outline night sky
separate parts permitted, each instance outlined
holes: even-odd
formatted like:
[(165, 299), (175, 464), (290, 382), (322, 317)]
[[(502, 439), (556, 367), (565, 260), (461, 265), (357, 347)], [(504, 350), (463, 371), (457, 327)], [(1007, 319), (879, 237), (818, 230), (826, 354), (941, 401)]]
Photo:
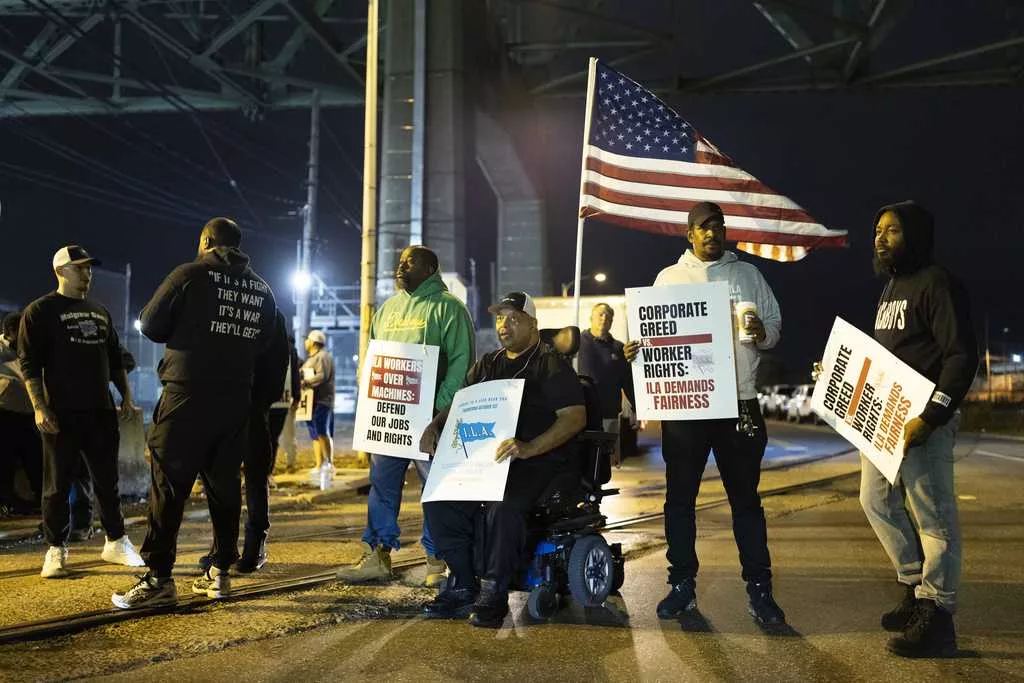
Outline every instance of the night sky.
[[(798, 264), (778, 264), (753, 258), (776, 293), (783, 311), (783, 336), (777, 355), (798, 380), (821, 349), (835, 314), (866, 328), (882, 283), (872, 274), (870, 253), (873, 213), (882, 204), (913, 197), (936, 213), (937, 260), (962, 277), (972, 295), (975, 325), (981, 339), (987, 313), (995, 352), (1004, 344), (1024, 342), (1024, 282), (1020, 262), (1024, 249), (1024, 223), (1018, 205), (1024, 178), (1024, 91), (1020, 88), (955, 88), (763, 95), (667, 95), (664, 99), (743, 168), (799, 203), (828, 227), (850, 230), (850, 249), (817, 251)], [(209, 215), (230, 215), (246, 229), (243, 248), (274, 288), (285, 312), (292, 313), (289, 277), (295, 267), (295, 242), (301, 235), (308, 112), (269, 112), (262, 121), (250, 122), (239, 113), (202, 114), (203, 132), (188, 115), (0, 120), (0, 226), (5, 256), (0, 285), (0, 299), (24, 304), (54, 287), (49, 264), (54, 251), (65, 243), (80, 242), (114, 269), (133, 263), (133, 311), (140, 308), (170, 268), (194, 257), (199, 228)], [(572, 278), (583, 108), (582, 98), (539, 100), (520, 114), (533, 137), (523, 151), (548, 202), (550, 282)], [(358, 282), (362, 152), (362, 110), (325, 110), (318, 271), (331, 284)], [(593, 222), (585, 233), (584, 270), (609, 272), (610, 282), (585, 286), (584, 293), (619, 292), (625, 287), (649, 285), (660, 269), (676, 260), (686, 246), (683, 239), (649, 235)], [(495, 204), (477, 168), (467, 173), (468, 256), (478, 259), (484, 298), (489, 297), (486, 264), (494, 259)], [(89, 159), (77, 164), (29, 139), (42, 136)], [(238, 184), (243, 199), (230, 187), (221, 162)], [(105, 200), (107, 204), (69, 194), (69, 190)]]

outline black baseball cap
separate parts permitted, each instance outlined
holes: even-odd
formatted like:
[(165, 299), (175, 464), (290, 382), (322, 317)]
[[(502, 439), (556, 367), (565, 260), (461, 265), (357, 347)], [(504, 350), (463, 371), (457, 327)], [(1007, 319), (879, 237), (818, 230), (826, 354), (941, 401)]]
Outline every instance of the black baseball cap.
[(724, 221), (724, 214), (720, 206), (712, 202), (700, 202), (692, 207), (688, 213), (688, 227), (702, 226), (706, 221), (713, 217), (718, 217)]

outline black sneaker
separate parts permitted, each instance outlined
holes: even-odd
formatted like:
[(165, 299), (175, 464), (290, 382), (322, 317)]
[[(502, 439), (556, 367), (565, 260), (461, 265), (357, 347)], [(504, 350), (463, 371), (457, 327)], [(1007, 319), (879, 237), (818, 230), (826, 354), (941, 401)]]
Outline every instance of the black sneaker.
[(265, 538), (259, 539), (247, 535), (245, 541), (242, 554), (238, 561), (235, 563), (234, 568), (241, 573), (252, 573), (262, 568), (268, 562), (268, 556)]
[(422, 612), (427, 618), (440, 619), (463, 619), (469, 616), (473, 609), (477, 596), (477, 591), (473, 588), (456, 588), (450, 578), (445, 588), (432, 600), (422, 605)]
[(920, 599), (913, 615), (903, 635), (890, 639), (888, 646), (889, 651), (899, 656), (916, 658), (941, 657), (951, 657), (957, 654), (956, 634), (952, 615), (933, 601), (926, 599)]
[(755, 621), (762, 625), (773, 626), (785, 624), (785, 616), (783, 611), (774, 600), (772, 593), (772, 586), (770, 580), (761, 582), (748, 582), (747, 589), (749, 598), (748, 611)]
[(111, 600), (114, 605), (121, 609), (134, 609), (151, 607), (175, 605), (177, 601), (177, 593), (174, 581), (170, 578), (158, 578), (149, 573), (138, 577), (138, 583), (123, 593), (113, 593)]
[(199, 557), (197, 564), (200, 570), (205, 574), (213, 565), (214, 561), (213, 554), (214, 552), (212, 547), (207, 553)]
[(669, 593), (657, 606), (657, 616), (661, 619), (675, 619), (681, 617), (685, 613), (696, 609), (695, 579), (686, 579), (673, 585)]
[(881, 625), (884, 630), (891, 632), (902, 632), (907, 628), (912, 618), (915, 613), (918, 601), (915, 595), (915, 587), (904, 584), (900, 584), (904, 589), (904, 594), (898, 605), (892, 610), (882, 615), (881, 620)]
[(490, 628), (500, 628), (509, 611), (508, 596), (507, 588), (503, 587), (499, 582), (485, 579), (481, 581), (481, 590), (478, 598), (473, 606), (469, 619), (470, 624), (477, 627)]

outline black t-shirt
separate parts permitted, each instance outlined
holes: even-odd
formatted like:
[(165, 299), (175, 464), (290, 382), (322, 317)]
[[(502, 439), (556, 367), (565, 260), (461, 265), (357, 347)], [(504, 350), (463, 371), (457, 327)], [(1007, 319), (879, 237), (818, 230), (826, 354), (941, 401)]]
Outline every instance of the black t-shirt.
[(87, 299), (74, 299), (52, 292), (31, 303), (25, 310), (20, 323), (18, 353), (25, 381), (42, 378), (47, 392), (49, 406), (56, 411), (76, 411), (114, 408), (109, 388), (112, 373), (123, 370), (120, 344), (109, 313), (103, 306)]
[(631, 369), (624, 356), (623, 344), (609, 335), (605, 338), (594, 337), (590, 331), (582, 332), (578, 357), (580, 374), (588, 376), (594, 381), (601, 406), (602, 419), (618, 418), (621, 408), (621, 391), (625, 392), (631, 404), (635, 406), (635, 400)]
[[(498, 379), (526, 379), (517, 427), (516, 438), (522, 441), (530, 441), (548, 430), (557, 419), (556, 411), (570, 406), (585, 405), (580, 382), (572, 368), (562, 357), (542, 343), (510, 360), (503, 349), (487, 354), (471, 367), (467, 377), (467, 385)], [(569, 454), (573, 452), (570, 441), (549, 453)]]

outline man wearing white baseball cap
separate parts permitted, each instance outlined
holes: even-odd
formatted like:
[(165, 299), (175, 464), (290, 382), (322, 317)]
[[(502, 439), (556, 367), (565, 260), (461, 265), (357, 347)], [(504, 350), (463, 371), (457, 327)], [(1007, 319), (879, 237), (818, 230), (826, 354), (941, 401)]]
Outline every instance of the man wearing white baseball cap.
[(322, 470), (332, 471), (334, 415), (335, 375), (333, 358), (326, 348), (327, 342), (325, 333), (319, 330), (310, 330), (304, 343), (308, 356), (300, 370), (302, 388), (312, 388), (314, 403), (312, 418), (308, 423), (308, 427), (316, 462), (313, 472), (318, 473)]
[(125, 533), (118, 488), (118, 458), (119, 434), (117, 418), (108, 384), (112, 381), (122, 397), (121, 416), (131, 417), (135, 410), (123, 364), (119, 341), (110, 314), (102, 305), (87, 299), (92, 279), (92, 265), (100, 263), (79, 245), (68, 245), (56, 251), (51, 263), (58, 281), (58, 289), (32, 302), (23, 313), (18, 338), (18, 356), (43, 444), (43, 491), (42, 500), (43, 534), (49, 546), (40, 576), (47, 578), (66, 577), (67, 542), (70, 531), (68, 494), (83, 462), (88, 468), (106, 537), (101, 559), (114, 564), (141, 567), (144, 563)]

